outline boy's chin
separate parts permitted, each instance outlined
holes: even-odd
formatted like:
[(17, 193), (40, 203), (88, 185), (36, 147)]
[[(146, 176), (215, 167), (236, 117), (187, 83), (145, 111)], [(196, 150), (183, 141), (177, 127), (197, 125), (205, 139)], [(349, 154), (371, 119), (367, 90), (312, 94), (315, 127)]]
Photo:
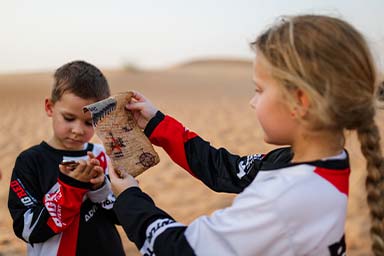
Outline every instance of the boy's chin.
[(82, 142), (64, 142), (63, 145), (64, 149), (67, 150), (73, 151), (76, 150), (83, 150), (84, 148), (84, 144), (86, 143)]

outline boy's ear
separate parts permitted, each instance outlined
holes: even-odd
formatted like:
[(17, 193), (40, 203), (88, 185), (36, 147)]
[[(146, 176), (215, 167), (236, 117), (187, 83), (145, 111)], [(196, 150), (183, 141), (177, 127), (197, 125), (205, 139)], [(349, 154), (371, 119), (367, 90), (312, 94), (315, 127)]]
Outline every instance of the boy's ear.
[(297, 89), (294, 93), (294, 99), (295, 97), (297, 108), (296, 106), (292, 112), (292, 116), (294, 117), (298, 117), (302, 118), (307, 114), (309, 107), (310, 104), (309, 99), (307, 95), (303, 90)]
[(45, 110), (48, 116), (51, 117), (52, 117), (53, 113), (53, 108), (54, 104), (50, 98), (46, 98), (45, 101)]

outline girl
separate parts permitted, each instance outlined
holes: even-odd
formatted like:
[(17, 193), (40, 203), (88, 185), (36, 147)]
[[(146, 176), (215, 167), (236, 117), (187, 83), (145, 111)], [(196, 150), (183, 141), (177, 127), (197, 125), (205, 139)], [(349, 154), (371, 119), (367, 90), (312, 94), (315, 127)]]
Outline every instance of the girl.
[(250, 103), (264, 131), (266, 142), (278, 145), (290, 145), (267, 153), (242, 157), (231, 154), (224, 149), (215, 149), (194, 133), (184, 128), (179, 122), (161, 113), (141, 94), (135, 93), (134, 100), (126, 107), (134, 112), (139, 124), (153, 143), (163, 147), (173, 160), (215, 191), (239, 193), (231, 206), (215, 212), (210, 216), (202, 216), (186, 226), (177, 222), (165, 212), (157, 208), (149, 197), (139, 189), (135, 180), (130, 176), (120, 178), (112, 171), (111, 176), (114, 192), (118, 196), (114, 209), (128, 236), (137, 246), (144, 255), (317, 255), (346, 255), (344, 232), (348, 195), (349, 163), (348, 154), (344, 147), (344, 130), (356, 130), (360, 141), (362, 151), (367, 160), (367, 190), (372, 222), (371, 235), (374, 255), (384, 255), (383, 227), (384, 205), (384, 164), (381, 152), (379, 131), (374, 119), (375, 114), (374, 97), (376, 78), (374, 64), (366, 43), (361, 34), (349, 24), (337, 18), (314, 15), (304, 15), (284, 19), (259, 36), (252, 44), (256, 54), (254, 69), (255, 94)]

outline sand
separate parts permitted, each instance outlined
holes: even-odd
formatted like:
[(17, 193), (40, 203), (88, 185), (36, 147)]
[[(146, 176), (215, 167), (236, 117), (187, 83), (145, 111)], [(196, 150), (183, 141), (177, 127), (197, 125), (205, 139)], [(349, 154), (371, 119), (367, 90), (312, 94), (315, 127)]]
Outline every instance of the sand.
[[(173, 116), (217, 147), (224, 147), (234, 153), (242, 155), (266, 152), (275, 147), (263, 143), (263, 136), (253, 111), (248, 104), (253, 93), (252, 76), (252, 66), (249, 61), (198, 61), (165, 70), (145, 71), (104, 70), (113, 93), (130, 90), (137, 90), (143, 93), (165, 113)], [(0, 182), (0, 255), (25, 255), (25, 243), (15, 236), (12, 229), (12, 222), (7, 207), (9, 181), (15, 159), (21, 151), (48, 138), (51, 134), (51, 123), (44, 111), (44, 99), (49, 95), (52, 82), (52, 73), (0, 75), (0, 111), (2, 119), (0, 125), (0, 167), (3, 171), (3, 176)], [(138, 177), (141, 188), (153, 198), (159, 207), (163, 208), (180, 222), (187, 224), (197, 217), (210, 214), (217, 209), (229, 206), (233, 199), (233, 195), (213, 192), (172, 162), (161, 148), (155, 147), (161, 160), (159, 164)], [(346, 230), (346, 236), (349, 255), (369, 255), (369, 220), (365, 197), (364, 181), (365, 177), (365, 164), (354, 133), (348, 134), (347, 148), (350, 154), (353, 172), (350, 182), (350, 194)], [(139, 255), (138, 251), (120, 228), (127, 255)], [(100, 142), (95, 137), (93, 142)]]

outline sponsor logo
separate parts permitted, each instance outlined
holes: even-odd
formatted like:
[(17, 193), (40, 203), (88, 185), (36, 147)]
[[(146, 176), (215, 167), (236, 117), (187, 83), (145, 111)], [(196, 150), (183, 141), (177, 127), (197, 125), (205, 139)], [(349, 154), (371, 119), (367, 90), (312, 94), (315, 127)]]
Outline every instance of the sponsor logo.
[(109, 206), (114, 204), (115, 200), (106, 199), (106, 200), (101, 203), (102, 207), (108, 209), (112, 207), (109, 207)]
[(151, 229), (147, 235), (147, 239), (150, 244), (152, 242), (153, 236), (156, 232), (157, 231), (161, 228), (165, 226), (175, 222), (174, 220), (170, 219), (164, 219), (160, 221), (156, 223), (157, 224), (153, 227)]
[(263, 156), (262, 154), (254, 154), (256, 155), (251, 155), (247, 156), (247, 158), (240, 161), (238, 165), (238, 170), (237, 175), (240, 179), (247, 174), (250, 170), (254, 161), (256, 160), (260, 160), (264, 157)]
[(87, 222), (93, 217), (96, 212), (98, 208), (98, 206), (97, 205), (93, 205), (93, 207), (89, 210), (87, 214), (85, 214), (85, 221)]
[(150, 224), (147, 228), (146, 233), (146, 239), (140, 251), (143, 255), (147, 256), (151, 256), (155, 255), (153, 247), (156, 239), (158, 236), (168, 228), (175, 227), (181, 227), (185, 226), (171, 219), (167, 218), (164, 219), (159, 219)]
[(61, 206), (58, 204), (56, 203), (61, 200), (62, 196), (60, 189), (57, 192), (53, 193), (46, 194), (45, 199), (45, 206), (49, 213), (53, 221), (57, 227), (61, 228), (62, 226), (66, 224), (62, 222), (62, 215)]
[(27, 194), (21, 182), (17, 179), (10, 182), (10, 187), (14, 192), (23, 204), (24, 206), (28, 207), (32, 206), (35, 202), (36, 200)]

